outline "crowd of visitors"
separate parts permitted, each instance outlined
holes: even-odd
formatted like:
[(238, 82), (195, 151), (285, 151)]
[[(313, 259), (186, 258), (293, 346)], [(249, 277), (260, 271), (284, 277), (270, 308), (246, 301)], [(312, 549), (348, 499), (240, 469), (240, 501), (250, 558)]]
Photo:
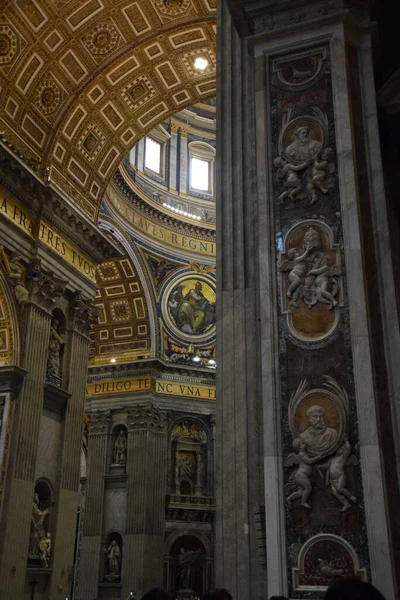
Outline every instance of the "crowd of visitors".
[[(339, 580), (332, 584), (327, 590), (325, 594), (325, 600), (385, 600), (384, 596), (371, 584), (357, 580), (348, 579), (344, 580)], [(216, 589), (208, 592), (203, 596), (202, 600), (233, 600), (232, 596), (226, 589)], [(154, 588), (145, 594), (141, 600), (174, 600), (171, 595), (159, 588)], [(284, 596), (276, 596), (271, 596), (269, 600), (289, 600)]]

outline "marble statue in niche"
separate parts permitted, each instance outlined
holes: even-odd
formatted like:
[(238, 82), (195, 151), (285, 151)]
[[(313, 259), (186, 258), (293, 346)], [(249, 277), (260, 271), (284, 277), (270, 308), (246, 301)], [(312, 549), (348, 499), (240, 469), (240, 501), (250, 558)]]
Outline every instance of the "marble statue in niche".
[(119, 433), (114, 445), (113, 460), (113, 464), (118, 465), (126, 465), (127, 445), (127, 437), (125, 431), (121, 430)]
[(190, 578), (192, 570), (193, 565), (197, 557), (201, 554), (201, 550), (187, 550), (181, 546), (177, 561), (176, 578), (176, 590), (182, 590), (189, 589), (190, 583)]
[(53, 318), (50, 331), (50, 335), (48, 351), (47, 368), (46, 377), (56, 382), (60, 385), (61, 376), (60, 367), (61, 350), (65, 343), (59, 332), (59, 321), (55, 318)]
[(23, 269), (21, 256), (17, 251), (12, 252), (9, 259), (8, 259), (3, 246), (0, 244), (0, 253), (5, 269), (7, 278), (13, 289), (15, 297), (19, 306), (22, 308), (29, 303), (29, 294), (27, 289), (23, 282)]
[(333, 244), (333, 233), (327, 225), (314, 221), (306, 221), (297, 225), (289, 231), (285, 239), (285, 252), (282, 253), (280, 262), (282, 311), (288, 315), (288, 322), (289, 328), (294, 335), (300, 339), (310, 339), (315, 340), (325, 336), (332, 332), (337, 323), (338, 315), (337, 311), (341, 296), (340, 295), (342, 283), (341, 276), (340, 255), (338, 250)]
[(311, 511), (312, 507), (308, 500), (312, 492), (312, 480), (313, 476), (322, 478), (334, 497), (341, 505), (341, 512), (348, 510), (351, 505), (349, 501), (356, 504), (356, 496), (349, 491), (346, 486), (346, 467), (350, 465), (358, 465), (358, 460), (352, 453), (352, 447), (348, 440), (346, 431), (348, 418), (348, 399), (346, 391), (331, 377), (325, 376), (324, 386), (318, 389), (309, 390), (306, 381), (301, 382), (297, 390), (292, 394), (289, 405), (289, 428), (294, 439), (293, 444), (294, 453), (289, 454), (284, 463), (287, 468), (298, 465), (295, 471), (290, 475), (286, 488), (288, 493), (286, 497), (286, 502), (290, 509), (296, 499), (300, 499), (300, 505)]
[(106, 554), (108, 562), (107, 571), (105, 578), (105, 580), (112, 582), (120, 579), (121, 552), (121, 550), (116, 540), (112, 540), (107, 548), (104, 549), (104, 553)]
[(184, 280), (173, 288), (168, 298), (167, 304), (170, 315), (175, 325), (182, 333), (198, 335), (206, 332), (214, 325), (216, 320), (215, 303), (216, 298), (214, 289), (207, 283), (197, 280)]
[(318, 200), (320, 194), (326, 195), (334, 184), (333, 174), (335, 169), (334, 162), (334, 150), (326, 145), (329, 139), (329, 128), (327, 116), (318, 108), (312, 106), (310, 115), (304, 115), (293, 118), (293, 111), (289, 110), (283, 119), (282, 126), (279, 136), (279, 156), (275, 158), (274, 165), (277, 170), (278, 181), (282, 181), (284, 189), (279, 196), (280, 200), (290, 199), (291, 200), (309, 198), (311, 205)]
[(48, 566), (48, 561), (50, 557), (51, 541), (51, 534), (46, 533), (44, 525), (46, 518), (49, 513), (49, 509), (41, 510), (39, 497), (37, 493), (35, 493), (32, 507), (30, 533), (28, 555), (29, 553), (29, 558), (39, 558), (42, 566)]

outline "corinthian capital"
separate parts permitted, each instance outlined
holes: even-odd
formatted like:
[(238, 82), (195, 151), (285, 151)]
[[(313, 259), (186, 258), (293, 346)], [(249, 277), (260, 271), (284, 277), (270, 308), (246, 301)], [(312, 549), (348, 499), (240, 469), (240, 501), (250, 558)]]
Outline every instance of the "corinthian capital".
[(142, 430), (148, 430), (158, 432), (165, 432), (169, 421), (169, 418), (166, 412), (161, 410), (156, 406), (151, 403), (139, 404), (133, 408), (128, 410), (127, 424), (129, 431)]
[(74, 295), (71, 305), (73, 313), (73, 322), (76, 329), (87, 336), (93, 324), (97, 323), (99, 311), (91, 301), (83, 298), (81, 292), (77, 291)]
[(97, 411), (89, 415), (89, 435), (107, 434), (109, 430), (109, 425), (111, 420), (111, 416), (110, 411)]
[(58, 277), (51, 271), (43, 267), (40, 259), (36, 259), (28, 265), (28, 278), (30, 283), (31, 301), (36, 304), (49, 311), (53, 309), (63, 294), (66, 286), (68, 282)]

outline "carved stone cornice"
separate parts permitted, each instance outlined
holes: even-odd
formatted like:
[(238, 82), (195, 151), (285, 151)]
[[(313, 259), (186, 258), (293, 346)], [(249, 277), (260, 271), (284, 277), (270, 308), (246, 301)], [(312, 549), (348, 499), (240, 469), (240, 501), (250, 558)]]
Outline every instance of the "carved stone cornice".
[(161, 377), (175, 381), (179, 381), (186, 382), (190, 381), (194, 384), (202, 384), (206, 385), (215, 384), (216, 372), (203, 367), (194, 367), (169, 363), (159, 359), (145, 359), (132, 362), (89, 366), (88, 382), (93, 382), (100, 381), (103, 379), (110, 379), (141, 375), (146, 376)]
[(207, 241), (215, 241), (215, 230), (187, 223), (171, 216), (153, 206), (144, 200), (137, 194), (131, 188), (118, 167), (118, 169), (114, 176), (113, 183), (124, 199), (134, 206), (136, 210), (142, 214), (149, 220), (159, 225), (168, 227), (183, 235), (189, 235), (193, 237)]
[(51, 271), (42, 267), (40, 259), (34, 259), (28, 266), (28, 277), (30, 293), (30, 301), (41, 308), (50, 312), (54, 309), (63, 294), (68, 282), (58, 277)]
[(177, 495), (172, 494), (166, 496), (166, 505), (165, 510), (166, 520), (171, 521), (202, 522), (212, 522), (214, 519), (216, 509), (214, 497), (199, 496)]
[(73, 315), (73, 327), (80, 333), (87, 337), (93, 324), (98, 322), (99, 311), (96, 307), (93, 302), (82, 297), (82, 292), (78, 291), (74, 295), (71, 304), (71, 308)]
[(34, 217), (43, 219), (71, 241), (85, 254), (98, 264), (109, 258), (122, 255), (120, 251), (106, 235), (98, 228), (96, 224), (91, 222), (77, 210), (52, 187), (49, 180), (43, 181), (42, 173), (44, 173), (44, 179), (48, 178), (47, 171), (39, 171), (38, 166), (26, 161), (22, 162), (22, 157), (18, 159), (9, 152), (13, 150), (10, 144), (8, 150), (0, 144), (0, 184), (12, 194)]
[(167, 427), (169, 422), (169, 418), (166, 412), (159, 409), (158, 407), (151, 403), (147, 403), (145, 404), (138, 404), (127, 411), (127, 423), (128, 431), (131, 432), (141, 430), (153, 431), (162, 433), (166, 432)]
[(25, 377), (28, 371), (19, 367), (15, 365), (6, 366), (0, 367), (0, 393), (11, 393), (14, 397), (18, 395), (22, 385)]
[(106, 435), (109, 431), (109, 427), (111, 419), (111, 415), (110, 411), (97, 411), (89, 415), (89, 436), (96, 435)]
[(349, 0), (262, 0), (257, 1), (251, 0), (227, 0), (229, 8), (241, 37), (245, 37), (266, 32), (270, 34), (289, 28), (303, 27), (308, 22), (326, 19), (336, 15), (345, 18), (349, 17), (354, 24), (363, 27), (370, 27), (370, 21), (369, 14), (371, 1)]

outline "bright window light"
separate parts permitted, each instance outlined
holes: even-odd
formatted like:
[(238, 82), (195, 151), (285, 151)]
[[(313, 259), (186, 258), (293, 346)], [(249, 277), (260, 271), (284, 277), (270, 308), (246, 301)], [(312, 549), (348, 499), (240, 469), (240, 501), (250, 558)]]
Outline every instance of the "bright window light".
[(200, 159), (192, 156), (191, 161), (191, 188), (194, 189), (204, 191), (209, 191), (209, 161)]
[(145, 167), (159, 174), (160, 174), (161, 170), (161, 144), (146, 136), (145, 151)]

